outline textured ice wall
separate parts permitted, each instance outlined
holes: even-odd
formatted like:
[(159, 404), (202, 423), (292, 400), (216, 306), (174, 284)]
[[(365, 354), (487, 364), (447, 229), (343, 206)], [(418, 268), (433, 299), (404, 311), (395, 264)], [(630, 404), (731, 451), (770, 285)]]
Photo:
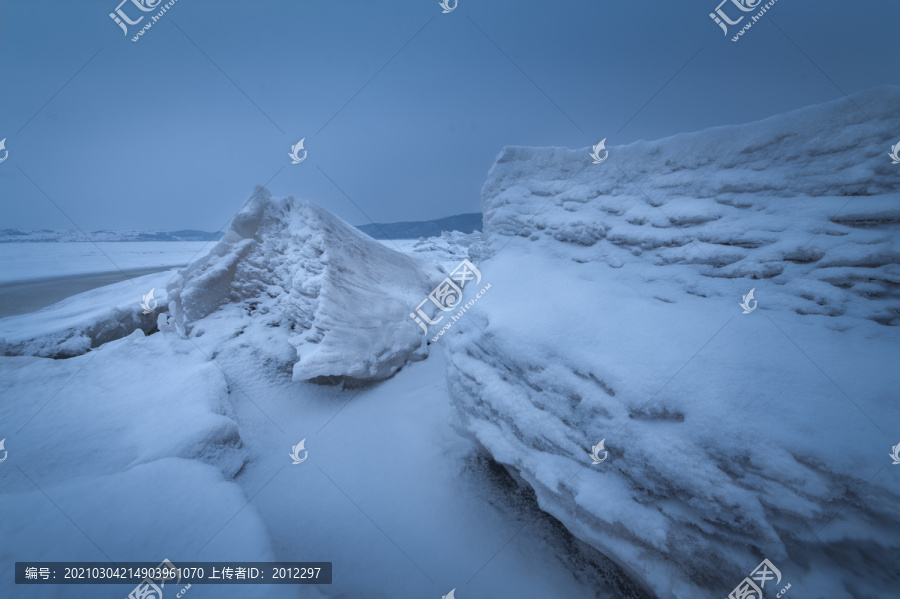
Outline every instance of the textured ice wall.
[[(780, 567), (784, 580), (767, 597), (791, 582), (791, 595), (828, 599), (888, 596), (900, 586), (900, 482), (888, 456), (900, 426), (897, 398), (900, 297), (897, 242), (900, 223), (900, 166), (891, 165), (889, 132), (900, 136), (900, 90), (888, 87), (753, 123), (611, 148), (605, 163), (593, 165), (586, 149), (506, 148), (499, 156), (483, 189), (485, 249), (478, 265), (492, 290), (444, 338), (450, 391), (465, 429), (495, 458), (535, 489), (540, 505), (581, 538), (609, 556), (660, 597), (725, 597), (765, 557)], [(593, 465), (587, 451), (603, 438), (609, 453), (605, 462)], [(759, 305), (746, 315), (737, 303), (753, 287)]]
[(851, 98), (805, 108), (749, 124), (722, 127), (609, 149), (609, 157), (602, 165), (593, 165), (586, 149), (507, 147), (500, 153), (483, 189), (486, 255), (491, 256), (513, 237), (557, 240), (575, 260), (602, 261), (616, 268), (631, 263), (656, 266), (687, 265), (692, 268), (659, 270), (658, 275), (678, 278), (688, 292), (703, 295), (733, 293), (731, 285), (720, 285), (721, 279), (748, 278), (768, 281), (779, 291), (780, 306), (803, 314), (854, 315), (885, 324), (900, 324), (900, 167), (892, 164), (887, 152), (900, 138), (900, 87), (886, 87), (859, 93)]

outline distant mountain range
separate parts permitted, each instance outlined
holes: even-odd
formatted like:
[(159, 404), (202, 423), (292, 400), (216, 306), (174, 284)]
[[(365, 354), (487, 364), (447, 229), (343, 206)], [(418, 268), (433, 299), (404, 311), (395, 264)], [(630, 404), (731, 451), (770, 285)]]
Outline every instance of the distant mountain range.
[(96, 242), (143, 241), (202, 241), (217, 240), (224, 236), (222, 232), (213, 233), (196, 230), (184, 230), (164, 232), (121, 231), (107, 230), (93, 231), (87, 235), (80, 231), (74, 230), (30, 230), (4, 229), (0, 232), (0, 243), (15, 242), (79, 242), (92, 241)]
[(469, 233), (482, 230), (482, 213), (468, 213), (427, 221), (420, 221), (389, 223), (376, 223), (356, 226), (374, 239), (415, 239), (421, 237), (431, 237), (438, 236), (444, 231), (459, 231), (465, 233)]
[[(69, 242), (102, 241), (106, 242), (137, 241), (215, 241), (221, 239), (223, 232), (208, 232), (196, 230), (161, 231), (121, 231), (107, 230), (93, 231), (87, 235), (77, 230), (33, 230), (1, 229), (0, 234), (0, 243), (19, 242)], [(392, 223), (380, 223), (361, 225), (356, 227), (375, 239), (411, 239), (438, 236), (444, 231), (459, 231), (465, 233), (482, 230), (482, 213), (470, 213), (441, 218), (436, 220)]]

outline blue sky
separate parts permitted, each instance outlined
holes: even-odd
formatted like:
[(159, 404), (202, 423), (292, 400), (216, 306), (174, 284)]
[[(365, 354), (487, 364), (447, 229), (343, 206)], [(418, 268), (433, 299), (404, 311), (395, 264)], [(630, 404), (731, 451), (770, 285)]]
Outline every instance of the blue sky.
[[(899, 3), (779, 0), (738, 43), (730, 42), (708, 16), (718, 0), (644, 1), (576, 0), (557, 2), (460, 0), (455, 11), (442, 15), (437, 0), (252, 2), (180, 0), (135, 44), (108, 17), (119, 1), (0, 0), (0, 139), (6, 136), (9, 158), (0, 165), (0, 228), (74, 228), (63, 212), (82, 229), (220, 229), (257, 184), (266, 183), (275, 195), (291, 194), (316, 201), (351, 223), (420, 220), (480, 210), (480, 189), (493, 160), (504, 145), (587, 147), (605, 137), (609, 146), (756, 119), (876, 86), (900, 84)], [(291, 166), (289, 147), (305, 136), (308, 160)], [(134, 17), (141, 14), (129, 1), (122, 8)]]

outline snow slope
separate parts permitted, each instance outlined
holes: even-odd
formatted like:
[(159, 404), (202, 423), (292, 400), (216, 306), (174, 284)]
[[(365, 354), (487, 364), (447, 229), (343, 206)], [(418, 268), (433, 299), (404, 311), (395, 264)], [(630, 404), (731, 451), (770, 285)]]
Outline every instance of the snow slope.
[[(109, 342), (87, 354), (64, 360), (30, 357), (1, 357), (0, 370), (4, 388), (0, 411), (9, 456), (0, 469), (0, 563), (9, 568), (0, 579), (0, 596), (26, 597), (13, 583), (11, 567), (16, 560), (71, 561), (225, 560), (272, 560), (273, 552), (265, 526), (233, 478), (246, 463), (241, 440), (228, 399), (229, 388), (223, 375), (191, 342), (173, 335), (146, 336), (137, 331), (128, 337)], [(28, 597), (69, 598), (128, 595), (130, 585), (103, 587), (58, 585), (27, 588)], [(253, 596), (291, 597), (288, 588), (260, 587)], [(216, 588), (217, 596), (244, 597), (246, 591), (240, 587)], [(239, 511), (243, 518), (230, 522)]]
[[(900, 480), (887, 455), (900, 438), (900, 407), (897, 402), (900, 310), (900, 169), (889, 164), (887, 131), (900, 132), (900, 88), (883, 88), (760, 121), (612, 148), (605, 163), (593, 165), (586, 149), (506, 148), (498, 157), (483, 190), (485, 248), (478, 266), (492, 290), (443, 337), (451, 396), (469, 435), (536, 492), (541, 506), (575, 534), (617, 562), (654, 594), (667, 598), (724, 597), (766, 557), (782, 571), (783, 579), (770, 596), (790, 582), (792, 596), (835, 599), (886, 598), (900, 586)], [(587, 452), (605, 438), (607, 460), (595, 465)], [(753, 287), (759, 308), (746, 315), (738, 304)]]
[[(175, 326), (189, 334), (198, 336), (214, 329), (217, 336), (248, 335), (249, 343), (261, 351), (277, 346), (275, 359), (291, 361), (295, 380), (364, 382), (387, 379), (408, 361), (424, 358), (427, 349), (417, 325), (406, 315), (430, 290), (430, 278), (415, 259), (386, 247), (311, 202), (273, 198), (266, 189), (259, 188), (234, 219), (228, 232), (206, 257), (191, 265), (167, 288)], [(283, 353), (284, 339), (294, 348), (294, 357)]]

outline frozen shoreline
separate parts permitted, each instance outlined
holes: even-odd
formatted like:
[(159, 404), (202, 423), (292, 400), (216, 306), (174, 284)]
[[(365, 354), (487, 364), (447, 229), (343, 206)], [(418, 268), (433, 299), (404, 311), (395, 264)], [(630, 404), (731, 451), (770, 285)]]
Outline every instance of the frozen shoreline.
[(0, 285), (0, 318), (31, 313), (59, 302), (71, 296), (132, 278), (169, 270), (170, 267), (150, 267), (123, 271), (117, 271), (58, 276), (11, 282)]

